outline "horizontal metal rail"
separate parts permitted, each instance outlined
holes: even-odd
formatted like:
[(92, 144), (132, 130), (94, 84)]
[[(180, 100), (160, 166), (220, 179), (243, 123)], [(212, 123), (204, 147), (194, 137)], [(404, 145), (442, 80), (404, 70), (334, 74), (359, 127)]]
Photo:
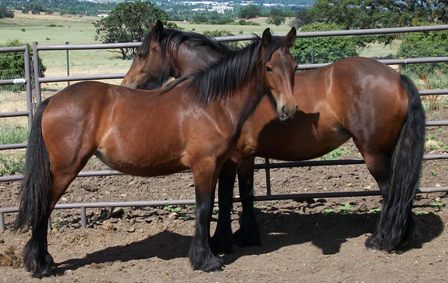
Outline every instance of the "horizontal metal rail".
[(25, 143), (21, 143), (19, 144), (0, 144), (0, 150), (8, 150), (19, 149), (23, 149), (27, 147), (27, 144)]
[(429, 90), (420, 90), (419, 93), (421, 96), (436, 95), (444, 95), (448, 94), (448, 89), (433, 89)]
[(22, 78), (16, 78), (14, 79), (4, 79), (0, 80), (0, 85), (4, 85), (19, 84), (26, 84), (26, 79)]
[(426, 126), (448, 126), (448, 120), (439, 120), (435, 121), (428, 121), (426, 122)]
[(18, 111), (14, 112), (0, 112), (0, 118), (14, 117), (27, 116), (29, 115), (29, 112), (27, 111)]
[(70, 50), (85, 50), (94, 49), (92, 50), (99, 49), (108, 49), (129, 48), (133, 48), (141, 46), (142, 42), (128, 42), (124, 43), (116, 43), (94, 44), (82, 44), (52, 45), (37, 45), (37, 50), (41, 51)]
[(0, 53), (11, 52), (16, 52), (25, 51), (26, 47), (27, 46), (15, 46), (13, 47), (1, 47), (0, 49)]
[(78, 81), (94, 80), (115, 79), (121, 79), (123, 78), (125, 74), (121, 73), (119, 74), (113, 74), (93, 75), (88, 75), (68, 76), (63, 76), (47, 77), (39, 78), (39, 82), (42, 83), (57, 82)]
[[(345, 165), (356, 165), (365, 163), (363, 159), (340, 159), (336, 160), (316, 160), (294, 161), (285, 161), (264, 163), (258, 163), (253, 167), (257, 170), (264, 169), (277, 169), (281, 168), (302, 167), (326, 166)], [(78, 177), (112, 176), (121, 175), (126, 175), (116, 170), (96, 170), (94, 171), (81, 171), (78, 175)], [(428, 154), (424, 156), (423, 161), (433, 160), (448, 159), (448, 154)], [(23, 179), (23, 175), (19, 175), (5, 176), (0, 176), (0, 182), (18, 181)], [(188, 172), (191, 170), (185, 170), (184, 172)]]
[[(105, 202), (83, 203), (73, 203), (57, 204), (54, 209), (80, 209), (80, 221), (83, 228), (87, 226), (86, 208), (102, 208), (106, 207), (110, 208), (123, 207), (153, 207), (171, 205), (195, 205), (195, 199), (182, 199), (180, 200), (169, 200), (147, 201), (115, 201)], [(374, 190), (370, 191), (357, 191), (335, 192), (298, 193), (292, 194), (277, 194), (271, 195), (255, 196), (254, 200), (257, 201), (293, 200), (305, 200), (319, 198), (353, 197), (372, 196), (377, 196), (381, 195), (380, 190)], [(0, 231), (5, 231), (5, 222), (4, 217), (6, 213), (14, 213), (18, 212), (18, 207), (8, 207), (4, 208), (0, 208)], [(448, 191), (448, 187), (432, 187), (430, 188), (420, 188), (416, 193), (429, 193), (446, 192)], [(237, 202), (241, 202), (241, 198), (237, 197), (232, 201)], [(217, 198), (214, 203), (218, 203)]]
[[(434, 25), (432, 26), (424, 26), (408, 27), (390, 28), (368, 29), (349, 30), (329, 31), (297, 32), (297, 36), (298, 38), (338, 36), (371, 35), (396, 34), (414, 32), (441, 31), (448, 30), (448, 25)], [(216, 37), (215, 39), (222, 42), (243, 41), (252, 40), (257, 37), (254, 35), (239, 35), (237, 36), (228, 36)]]

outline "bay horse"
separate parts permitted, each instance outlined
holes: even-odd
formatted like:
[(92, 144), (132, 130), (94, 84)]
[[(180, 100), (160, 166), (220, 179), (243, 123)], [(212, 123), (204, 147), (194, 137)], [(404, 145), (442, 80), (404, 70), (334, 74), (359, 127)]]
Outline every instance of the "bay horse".
[[(411, 212), (414, 195), (418, 187), (424, 150), (425, 132), (425, 115), (417, 89), (409, 78), (374, 60), (360, 57), (350, 57), (325, 67), (296, 73), (294, 77), (295, 82), (294, 95), (300, 111), (290, 120), (281, 124), (270, 106), (269, 98), (263, 98), (244, 126), (236, 149), (242, 159), (242, 163), (226, 162), (219, 176), (219, 215), (217, 227), (213, 240), (216, 250), (230, 253), (234, 241), (241, 246), (260, 245), (260, 234), (253, 212), (253, 192), (254, 156), (296, 161), (319, 157), (338, 147), (351, 138), (363, 157), (367, 168), (378, 184), (384, 201), (376, 230), (365, 242), (368, 248), (390, 251), (399, 249), (412, 237), (414, 224)], [(227, 52), (225, 47), (217, 48), (217, 42), (196, 34), (191, 42), (201, 42), (201, 49), (192, 48), (188, 38), (192, 34), (166, 29), (159, 21), (143, 44), (141, 56), (136, 58), (122, 83), (123, 86), (135, 87), (152, 80), (150, 74), (160, 68), (175, 69), (175, 74), (184, 75), (201, 68), (209, 61), (216, 62)], [(243, 211), (240, 221), (240, 229), (232, 236), (230, 221), (233, 187), (237, 171), (240, 193)], [(177, 39), (175, 48), (169, 43), (174, 37), (182, 38), (182, 42)]]
[(47, 249), (47, 230), (49, 217), (56, 203), (91, 156), (95, 155), (109, 166), (124, 173), (141, 176), (153, 176), (175, 173), (191, 167), (195, 185), (196, 207), (196, 229), (189, 252), (189, 258), (193, 269), (208, 271), (219, 270), (223, 264), (222, 259), (215, 256), (210, 249), (209, 240), (210, 215), (217, 177), (224, 162), (232, 158), (244, 122), (264, 95), (269, 95), (281, 119), (287, 119), (295, 114), (297, 106), (293, 98), (293, 76), (297, 65), (289, 50), (295, 39), (296, 31), (293, 27), (286, 37), (272, 37), (268, 28), (255, 42), (190, 76), (177, 80), (165, 88), (151, 91), (137, 90), (96, 82), (82, 82), (70, 86), (40, 104), (32, 126), (26, 156), (26, 164), (20, 198), (19, 212), (15, 224), (16, 230), (31, 226), (32, 232), (31, 239), (25, 244), (23, 261), (25, 268), (38, 278), (51, 274), (54, 262)]

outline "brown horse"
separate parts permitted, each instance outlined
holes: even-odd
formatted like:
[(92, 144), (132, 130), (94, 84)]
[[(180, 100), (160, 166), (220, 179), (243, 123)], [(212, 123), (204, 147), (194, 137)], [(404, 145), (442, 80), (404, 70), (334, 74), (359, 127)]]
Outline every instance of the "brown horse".
[(294, 116), (297, 107), (293, 98), (293, 75), (297, 65), (289, 51), (296, 34), (295, 28), (284, 38), (272, 37), (268, 28), (261, 39), (192, 76), (175, 81), (164, 89), (153, 91), (142, 91), (96, 82), (81, 82), (68, 87), (52, 97), (42, 102), (36, 113), (32, 128), (27, 151), (25, 175), (22, 188), (19, 212), (16, 222), (17, 230), (31, 224), (32, 235), (24, 250), (24, 264), (26, 269), (38, 277), (51, 274), (53, 261), (47, 249), (47, 229), (48, 219), (56, 203), (91, 156), (95, 155), (111, 167), (125, 173), (142, 176), (169, 174), (191, 168), (195, 183), (196, 205), (196, 228), (189, 254), (192, 268), (207, 271), (219, 270), (223, 261), (212, 253), (209, 246), (209, 225), (211, 208), (217, 178), (224, 161), (232, 158), (244, 122), (264, 95), (269, 95), (282, 120)]
[[(368, 169), (379, 185), (384, 201), (379, 222), (375, 233), (366, 240), (366, 247), (389, 251), (400, 248), (412, 235), (413, 221), (411, 214), (413, 198), (418, 186), (424, 148), (425, 118), (419, 95), (411, 80), (377, 61), (365, 58), (354, 57), (345, 59), (323, 68), (296, 73), (294, 95), (300, 110), (291, 121), (280, 123), (271, 109), (269, 99), (264, 97), (253, 114), (244, 125), (236, 151), (245, 158), (240, 165), (229, 161), (225, 164), (219, 177), (219, 217), (217, 229), (214, 236), (215, 249), (230, 253), (234, 239), (240, 245), (247, 246), (260, 244), (259, 232), (253, 213), (253, 189), (254, 155), (285, 160), (303, 160), (321, 156), (338, 147), (351, 137), (363, 157)], [(173, 49), (166, 41), (178, 36), (180, 32), (164, 30), (160, 23), (151, 32), (153, 40), (144, 43), (145, 55), (135, 59), (134, 65), (145, 64), (147, 75), (166, 65), (176, 66), (176, 72), (184, 76), (196, 68), (202, 68), (205, 61), (219, 60), (224, 54), (216, 55), (218, 49), (208, 38), (195, 35), (194, 42), (201, 42), (201, 49), (191, 48), (186, 34), (177, 49)], [(232, 192), (237, 169), (238, 174), (243, 212), (239, 229), (232, 238), (230, 223), (230, 212), (232, 204)], [(130, 69), (122, 85), (133, 86), (127, 83), (134, 80), (134, 85), (139, 85), (138, 80), (148, 81), (152, 79), (144, 74), (135, 80), (138, 69)], [(145, 62), (138, 63), (147, 57), (152, 59)]]

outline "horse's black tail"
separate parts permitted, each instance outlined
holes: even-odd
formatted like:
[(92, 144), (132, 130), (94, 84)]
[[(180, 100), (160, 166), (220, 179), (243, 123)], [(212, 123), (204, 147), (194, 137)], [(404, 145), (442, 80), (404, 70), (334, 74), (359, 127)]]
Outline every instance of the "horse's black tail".
[(414, 225), (414, 221), (411, 214), (413, 199), (418, 188), (424, 151), (425, 135), (425, 114), (418, 91), (413, 83), (407, 76), (401, 75), (401, 82), (408, 95), (408, 105), (407, 118), (402, 127), (401, 132), (392, 156), (388, 195), (384, 201), (383, 207), (377, 230), (373, 236), (365, 244), (369, 247), (390, 251), (395, 250), (412, 238)]
[(34, 229), (38, 227), (40, 223), (43, 223), (49, 215), (51, 203), (51, 195), (52, 181), (50, 169), (50, 163), (48, 153), (42, 135), (41, 120), (42, 122), (42, 115), (49, 101), (49, 98), (40, 104), (35, 114), (29, 137), (25, 164), (24, 177), (21, 188), (20, 195), (20, 202), (18, 215), (14, 224), (14, 230), (22, 229), (30, 226)]

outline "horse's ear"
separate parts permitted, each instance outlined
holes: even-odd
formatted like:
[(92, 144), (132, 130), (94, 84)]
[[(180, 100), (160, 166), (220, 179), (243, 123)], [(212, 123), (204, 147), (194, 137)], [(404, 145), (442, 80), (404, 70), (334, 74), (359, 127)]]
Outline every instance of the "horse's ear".
[(270, 30), (270, 28), (266, 28), (263, 33), (262, 36), (262, 44), (265, 48), (267, 46), (271, 43), (272, 39), (272, 36)]
[(160, 35), (163, 31), (164, 30), (163, 23), (159, 20), (158, 19), (156, 23), (151, 30), (151, 36), (155, 41), (159, 41)]
[(288, 48), (291, 48), (294, 44), (296, 38), (296, 34), (297, 32), (295, 28), (293, 27), (292, 27), (288, 34), (285, 36), (283, 40), (285, 44)]

